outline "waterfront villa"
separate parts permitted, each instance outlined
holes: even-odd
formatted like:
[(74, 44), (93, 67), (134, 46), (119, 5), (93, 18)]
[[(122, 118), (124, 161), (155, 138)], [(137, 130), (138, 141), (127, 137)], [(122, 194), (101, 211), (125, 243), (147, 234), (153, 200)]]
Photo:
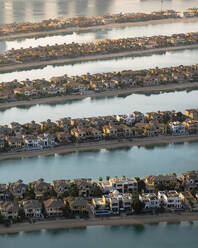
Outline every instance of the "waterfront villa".
[(61, 216), (62, 214), (62, 210), (64, 207), (64, 203), (62, 199), (52, 198), (47, 200), (46, 199), (43, 203), (45, 208), (46, 215), (49, 216)]
[(17, 182), (11, 183), (10, 183), (8, 187), (10, 192), (12, 193), (14, 197), (22, 198), (23, 197), (23, 193), (24, 194), (29, 190), (29, 186), (26, 184), (24, 184), (22, 180), (18, 180)]
[(198, 199), (191, 194), (191, 192), (187, 191), (183, 192), (180, 192), (179, 196), (180, 196), (182, 200), (182, 204), (186, 206), (185, 207), (191, 211), (198, 211)]
[(170, 122), (169, 124), (173, 135), (184, 135), (186, 132), (184, 124), (183, 124), (178, 121), (176, 122)]
[(15, 201), (7, 201), (3, 202), (0, 202), (0, 214), (6, 219), (16, 219), (18, 216), (18, 209), (19, 211), (18, 203)]
[(110, 194), (103, 196), (105, 197), (106, 205), (110, 206), (110, 210), (111, 210), (113, 214), (119, 214), (121, 212), (132, 213), (132, 195), (128, 193), (121, 193), (117, 190), (115, 190), (111, 193), (108, 193)]
[(152, 175), (146, 176), (144, 179), (145, 184), (146, 188), (146, 190), (152, 193), (155, 189), (155, 185), (159, 183), (165, 184), (166, 185), (172, 183), (177, 183), (177, 179), (176, 175), (172, 174), (167, 174), (169, 175), (157, 175), (159, 176)]
[(187, 172), (182, 174), (182, 177), (181, 177), (186, 190), (189, 190), (193, 189), (198, 190), (198, 171), (194, 171), (196, 170), (192, 171), (187, 171)]
[[(121, 193), (131, 193), (136, 192), (138, 191), (138, 187), (137, 180), (134, 178), (129, 178), (123, 177), (119, 178), (115, 177), (116, 178), (110, 178), (108, 182), (109, 182), (109, 186), (113, 189), (114, 189)], [(104, 189), (105, 191), (105, 186), (102, 182), (101, 185)]]
[(42, 218), (43, 214), (42, 216), (42, 205), (38, 200), (32, 199), (34, 200), (24, 200), (19, 203), (19, 206), (23, 209), (25, 216), (25, 217), (30, 218)]
[(45, 182), (44, 179), (40, 179), (36, 181), (30, 183), (30, 188), (34, 190), (35, 193), (37, 198), (41, 197), (51, 189), (51, 185), (50, 184)]
[(185, 113), (186, 115), (187, 116), (194, 120), (198, 120), (198, 109), (187, 109)]
[(23, 139), (25, 147), (28, 149), (40, 149), (40, 147), (38, 143), (38, 138), (36, 136), (32, 135), (23, 135)]
[(154, 193), (144, 194), (143, 193), (139, 195), (139, 200), (145, 204), (145, 207), (143, 208), (148, 209), (155, 209), (160, 207), (160, 201)]
[(192, 120), (187, 120), (184, 122), (183, 123), (185, 127), (187, 133), (188, 132), (190, 134), (197, 134), (198, 132), (198, 120), (194, 120), (190, 119)]
[(102, 198), (93, 198), (92, 200), (92, 204), (91, 208), (94, 215), (98, 216), (99, 215), (108, 215), (112, 214), (116, 215), (122, 213), (120, 212), (131, 213), (133, 212), (132, 205), (132, 195), (128, 193), (121, 193), (117, 190), (114, 190), (114, 191), (108, 194), (103, 195)]
[(94, 190), (93, 186), (92, 179), (88, 178), (78, 178), (80, 179), (75, 179), (74, 182), (77, 186), (79, 190), (79, 196), (86, 197), (91, 196), (93, 193), (93, 188)]
[(69, 191), (71, 187), (70, 182), (72, 181), (68, 180), (54, 180), (52, 185), (53, 187), (53, 188), (59, 197), (59, 195), (61, 195), (66, 192), (70, 192)]
[(73, 214), (77, 215), (83, 213), (81, 214), (85, 213), (88, 213), (89, 211), (89, 206), (86, 199), (82, 197), (68, 197), (64, 199), (65, 204), (68, 204)]
[(181, 197), (180, 197), (178, 192), (176, 190), (172, 190), (172, 191), (165, 192), (163, 191), (159, 191), (158, 194), (158, 198), (162, 204), (164, 204), (165, 207), (171, 209), (181, 209), (182, 207), (182, 202)]

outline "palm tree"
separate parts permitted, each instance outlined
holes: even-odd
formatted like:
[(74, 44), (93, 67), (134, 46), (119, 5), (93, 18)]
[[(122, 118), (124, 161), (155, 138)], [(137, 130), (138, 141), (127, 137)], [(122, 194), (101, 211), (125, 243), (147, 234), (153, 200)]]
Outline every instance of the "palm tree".
[(101, 177), (99, 177), (99, 181), (103, 181), (103, 178)]

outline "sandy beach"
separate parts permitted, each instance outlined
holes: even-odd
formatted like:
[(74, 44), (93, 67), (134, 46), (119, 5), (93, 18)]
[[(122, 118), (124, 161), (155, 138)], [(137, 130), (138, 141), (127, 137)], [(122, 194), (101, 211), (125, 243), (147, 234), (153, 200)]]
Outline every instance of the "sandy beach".
[(116, 53), (102, 54), (85, 56), (73, 58), (65, 58), (50, 60), (45, 61), (41, 61), (26, 63), (5, 65), (0, 67), (0, 73), (21, 70), (26, 70), (34, 68), (36, 68), (49, 65), (57, 65), (74, 63), (90, 61), (99, 60), (111, 59), (115, 58), (131, 56), (139, 56), (148, 55), (154, 53), (182, 50), (189, 49), (196, 49), (198, 48), (198, 44), (192, 44), (194, 45), (189, 45), (170, 47), (156, 48), (137, 51), (128, 51)]
[(47, 156), (57, 154), (65, 154), (73, 152), (78, 152), (95, 151), (103, 149), (110, 149), (129, 148), (135, 146), (147, 146), (167, 144), (173, 143), (196, 142), (198, 141), (198, 135), (184, 135), (180, 136), (162, 136), (152, 137), (138, 138), (134, 138), (130, 140), (117, 140), (105, 141), (93, 142), (77, 144), (78, 143), (68, 145), (55, 147), (51, 149), (37, 150), (27, 151), (13, 152), (9, 152), (1, 153), (0, 156), (0, 161), (12, 159), (16, 159), (40, 156)]
[(41, 221), (34, 224), (25, 223), (15, 224), (8, 228), (6, 227), (0, 226), (0, 234), (11, 234), (21, 232), (30, 232), (44, 230), (68, 229), (75, 228), (84, 228), (88, 226), (110, 226), (133, 225), (156, 224), (161, 222), (172, 223), (179, 223), (183, 221), (193, 222), (194, 221), (198, 221), (198, 213), (194, 213), (185, 213), (177, 214), (173, 213), (169, 214), (151, 215), (136, 215), (124, 217), (114, 217), (96, 218), (86, 219), (88, 220), (81, 219), (65, 220)]
[(64, 29), (58, 29), (47, 31), (36, 32), (26, 33), (19, 33), (2, 36), (0, 36), (0, 40), (10, 40), (20, 38), (24, 38), (43, 37), (47, 36), (54, 35), (66, 34), (74, 32), (83, 32), (99, 30), (104, 29), (120, 28), (136, 26), (153, 25), (177, 23), (189, 23), (198, 22), (198, 17), (195, 17), (191, 18), (182, 18), (178, 19), (174, 18), (158, 20), (154, 20), (137, 22), (117, 23), (102, 25), (86, 27), (75, 27)]
[(111, 90), (99, 93), (93, 93), (81, 95), (71, 95), (61, 96), (49, 97), (37, 99), (32, 99), (23, 101), (9, 102), (0, 103), (0, 110), (3, 110), (9, 108), (21, 106), (30, 106), (40, 104), (60, 103), (61, 102), (75, 100), (79, 100), (84, 99), (89, 97), (93, 98), (104, 97), (116, 96), (124, 94), (133, 94), (138, 93), (142, 94), (151, 93), (157, 93), (163, 91), (163, 92), (167, 91), (188, 90), (194, 90), (198, 89), (198, 82), (195, 82), (191, 83), (179, 83), (163, 85), (152, 86), (144, 87), (137, 87), (125, 89), (117, 90)]

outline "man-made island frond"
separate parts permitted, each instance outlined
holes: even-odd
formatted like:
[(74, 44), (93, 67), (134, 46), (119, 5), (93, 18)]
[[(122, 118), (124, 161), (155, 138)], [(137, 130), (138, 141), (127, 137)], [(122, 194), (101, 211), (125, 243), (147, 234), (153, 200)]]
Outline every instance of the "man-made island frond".
[(198, 32), (192, 32), (190, 33), (186, 33), (174, 34), (170, 36), (159, 36), (143, 37), (127, 38), (111, 40), (109, 39), (92, 42), (82, 43), (74, 43), (66, 44), (66, 43), (59, 45), (58, 44), (52, 45), (40, 46), (32, 48), (33, 47), (22, 49), (12, 49), (4, 53), (0, 53), (0, 72), (11, 71), (19, 69), (32, 68), (32, 67), (43, 66), (51, 64), (60, 64), (76, 62), (111, 58), (116, 57), (120, 57), (153, 53), (158, 52), (171, 51), (185, 49), (189, 49), (198, 48)]
[(69, 117), (62, 118), (54, 122), (49, 119), (40, 123), (36, 123), (35, 121), (23, 124), (13, 122), (8, 125), (4, 125), (0, 126), (0, 147), (1, 155), (0, 159), (11, 158), (11, 155), (23, 156), (27, 153), (29, 156), (38, 154), (34, 152), (43, 150), (55, 153), (62, 149), (66, 151), (76, 151), (84, 146), (88, 149), (96, 148), (100, 149), (117, 144), (117, 147), (130, 146), (139, 145), (153, 144), (161, 142), (166, 142), (198, 140), (198, 109), (188, 109), (185, 114), (174, 111), (164, 111), (152, 112), (144, 114), (140, 112), (136, 111), (130, 114), (93, 117), (72, 119)]
[(96, 97), (99, 96), (114, 95), (124, 93), (122, 92), (129, 93), (155, 91), (160, 91), (170, 89), (172, 90), (177, 89), (189, 89), (198, 88), (198, 65), (197, 65), (172, 67), (164, 68), (155, 68), (135, 71), (131, 70), (127, 70), (119, 72), (114, 72), (90, 74), (89, 73), (79, 76), (71, 76), (65, 75), (58, 77), (53, 77), (48, 80), (42, 79), (29, 80), (19, 81), (15, 80), (10, 82), (0, 82), (0, 108), (11, 106), (35, 104), (39, 98), (42, 102), (56, 102), (68, 99), (81, 99), (90, 96)]
[(80, 16), (71, 18), (67, 18), (63, 17), (61, 18), (44, 20), (40, 22), (34, 23), (27, 22), (19, 23), (15, 23), (0, 25), (0, 39), (18, 38), (27, 37), (34, 37), (43, 36), (51, 34), (52, 35), (71, 32), (87, 31), (91, 30), (108, 28), (112, 28), (121, 26), (123, 27), (132, 24), (136, 25), (140, 24), (144, 25), (148, 23), (152, 22), (153, 24), (165, 21), (166, 22), (175, 22), (180, 21), (187, 22), (192, 21), (198, 17), (198, 8), (190, 8), (183, 11), (179, 12), (172, 10), (157, 11), (150, 13), (126, 13), (112, 14), (94, 17), (90, 17)]
[[(175, 220), (198, 220), (198, 215), (193, 212), (198, 210), (198, 171), (189, 171), (178, 177), (174, 174), (162, 175), (149, 175), (142, 179), (138, 177), (132, 178), (124, 176), (111, 178), (107, 176), (106, 181), (101, 178), (96, 183), (89, 178), (77, 178), (72, 181), (67, 179), (55, 180), (51, 183), (45, 182), (43, 178), (26, 184), (21, 180), (7, 184), (0, 184), (0, 223), (7, 226), (13, 223), (21, 222), (17, 229), (15, 229), (16, 223), (9, 228), (5, 228), (0, 225), (0, 233), (9, 233), (26, 230), (24, 231), (40, 230), (42, 226), (42, 221), (48, 220), (47, 224), (43, 221), (45, 229), (80, 227), (82, 224), (79, 218), (75, 220), (77, 216), (84, 219), (91, 217), (92, 222), (84, 222), (84, 226), (91, 225), (118, 224), (115, 220), (120, 220), (119, 224), (153, 223), (154, 218), (158, 223), (157, 216), (161, 215), (161, 221), (165, 217), (166, 221), (174, 221), (176, 211), (181, 215)], [(36, 229), (25, 222), (33, 223), (38, 220)], [(112, 217), (103, 222), (97, 216), (108, 217)], [(122, 215), (121, 219), (117, 218), (113, 220), (113, 216), (119, 216)], [(153, 218), (147, 217), (149, 213), (153, 213)], [(139, 213), (144, 215), (138, 218)], [(111, 223), (107, 222), (111, 219)], [(57, 226), (53, 225), (57, 222)], [(150, 223), (147, 219), (150, 218)]]

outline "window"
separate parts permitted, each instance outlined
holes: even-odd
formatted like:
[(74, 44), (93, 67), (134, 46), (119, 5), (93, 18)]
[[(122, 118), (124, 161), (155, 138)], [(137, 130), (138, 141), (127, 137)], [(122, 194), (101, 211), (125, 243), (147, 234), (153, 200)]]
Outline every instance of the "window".
[(114, 203), (113, 202), (112, 207), (114, 206), (117, 207), (118, 205), (118, 203)]

